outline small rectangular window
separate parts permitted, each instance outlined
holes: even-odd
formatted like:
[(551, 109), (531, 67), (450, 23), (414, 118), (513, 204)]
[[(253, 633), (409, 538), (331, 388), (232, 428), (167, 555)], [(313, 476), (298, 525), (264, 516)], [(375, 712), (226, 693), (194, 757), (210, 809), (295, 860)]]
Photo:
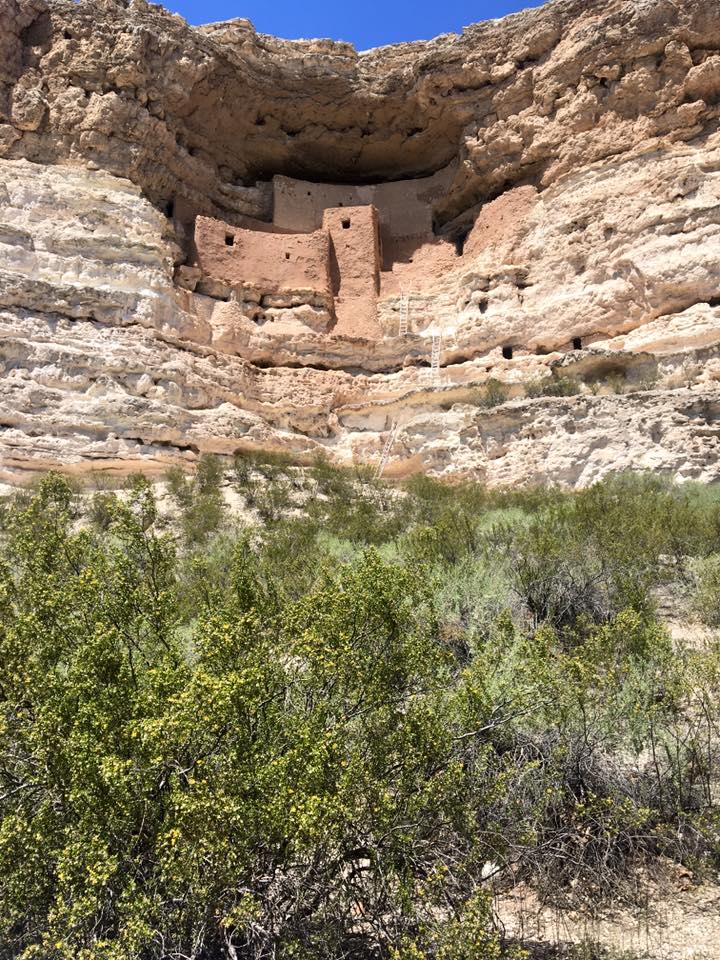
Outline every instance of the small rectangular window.
[(226, 234), (225, 237), (225, 244), (228, 246), (233, 246), (234, 244), (234, 239), (235, 239), (233, 234)]
[(351, 222), (349, 218), (345, 218), (341, 221), (342, 225), (342, 229), (349, 229), (351, 225)]

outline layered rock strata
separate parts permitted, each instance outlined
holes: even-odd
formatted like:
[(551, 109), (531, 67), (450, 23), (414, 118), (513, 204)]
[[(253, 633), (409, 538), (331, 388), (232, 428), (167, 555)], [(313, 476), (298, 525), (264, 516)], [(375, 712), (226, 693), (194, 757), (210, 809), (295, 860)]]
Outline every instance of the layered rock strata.
[[(387, 470), (392, 477), (420, 469), (448, 477), (475, 476), (493, 485), (538, 482), (584, 485), (614, 469), (644, 468), (688, 479), (719, 479), (720, 419), (720, 8), (712, 1), (566, 0), (430, 41), (359, 53), (331, 41), (282, 41), (256, 34), (245, 20), (191, 29), (178, 17), (144, 3), (5, 0), (0, 35), (0, 481), (17, 482), (36, 469), (159, 471), (171, 462), (193, 462), (199, 454), (270, 445), (307, 458), (322, 450), (340, 462), (375, 462), (392, 423), (400, 425)], [(490, 409), (485, 405), (488, 380), (502, 381), (508, 401)], [(573, 378), (579, 396), (549, 396), (553, 384)], [(434, 342), (441, 369), (431, 368)]]

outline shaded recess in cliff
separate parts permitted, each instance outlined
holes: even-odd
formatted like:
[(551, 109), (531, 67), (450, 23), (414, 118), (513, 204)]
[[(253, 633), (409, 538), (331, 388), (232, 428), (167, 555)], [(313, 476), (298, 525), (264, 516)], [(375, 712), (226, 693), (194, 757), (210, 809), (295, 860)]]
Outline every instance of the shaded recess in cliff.
[[(571, 169), (581, 153), (584, 160), (600, 159), (627, 150), (631, 127), (642, 117), (647, 137), (675, 134), (678, 127), (696, 136), (710, 120), (719, 93), (707, 52), (720, 46), (720, 11), (713, 4), (676, 5), (667, 0), (649, 2), (564, 0), (428, 41), (391, 46), (359, 54), (348, 44), (330, 41), (283, 41), (257, 33), (242, 19), (193, 29), (178, 16), (139, 0), (6, 0), (5, 30), (0, 45), (0, 156), (46, 162), (83, 159), (136, 182), (161, 209), (180, 196), (196, 213), (269, 219), (267, 183), (276, 174), (321, 182), (360, 184), (427, 176), (456, 161), (456, 175), (432, 213), (439, 226), (511, 187), (529, 183), (544, 188)], [(696, 72), (683, 88), (682, 81), (692, 68)]]

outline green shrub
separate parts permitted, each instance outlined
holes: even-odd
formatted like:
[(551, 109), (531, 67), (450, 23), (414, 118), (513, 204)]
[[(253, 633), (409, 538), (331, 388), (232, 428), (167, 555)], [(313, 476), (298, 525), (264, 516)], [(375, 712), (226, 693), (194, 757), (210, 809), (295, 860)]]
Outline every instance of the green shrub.
[(267, 522), (272, 522), (277, 520), (292, 507), (292, 500), (288, 481), (284, 477), (278, 476), (273, 479), (268, 479), (265, 483), (256, 485), (253, 490), (252, 501), (262, 521)]
[(201, 456), (198, 462), (196, 474), (196, 482), (198, 491), (202, 495), (218, 495), (224, 476), (225, 471), (222, 461), (217, 455), (211, 454), (206, 454)]
[(232, 471), (234, 482), (239, 488), (243, 488), (251, 479), (253, 472), (259, 473), (267, 479), (273, 480), (282, 475), (287, 473), (293, 462), (293, 458), (283, 451), (259, 450), (257, 451), (236, 451), (234, 455)]
[(607, 384), (612, 392), (616, 394), (625, 394), (627, 387), (627, 376), (625, 371), (618, 371), (608, 375), (606, 379)]
[[(168, 957), (333, 960), (339, 956), (440, 960), (468, 960), (511, 953), (495, 928), (486, 893), (489, 873), (505, 884), (527, 883), (544, 899), (575, 906), (634, 894), (639, 876), (662, 857), (686, 863), (702, 878), (720, 867), (717, 796), (720, 779), (720, 656), (716, 645), (691, 651), (674, 645), (654, 614), (653, 591), (696, 577), (695, 600), (711, 623), (717, 583), (718, 492), (644, 476), (618, 475), (577, 493), (538, 489), (498, 492), (416, 478), (396, 490), (318, 466), (326, 494), (252, 528), (235, 529), (222, 500), (223, 470), (212, 458), (191, 476), (171, 471), (167, 487), (178, 517), (164, 528), (149, 483), (136, 477), (120, 497), (82, 498), (56, 474), (7, 502), (0, 521), (0, 956), (60, 960), (164, 960)], [(290, 468), (257, 485), (287, 495)], [(211, 525), (202, 519), (210, 503), (219, 511)], [(382, 542), (384, 556), (365, 544)]]
[(352, 471), (334, 465), (324, 453), (318, 453), (313, 459), (310, 475), (315, 482), (317, 492), (323, 496), (341, 498), (349, 501), (353, 496), (357, 478), (357, 474), (353, 475)]
[(720, 554), (714, 554), (705, 558), (698, 558), (693, 567), (695, 582), (691, 597), (691, 609), (700, 621), (709, 626), (720, 627)]
[(504, 403), (509, 399), (510, 393), (508, 387), (503, 383), (495, 378), (490, 378), (471, 398), (469, 402), (471, 402), (482, 408), (489, 409)]
[(98, 531), (106, 531), (110, 526), (114, 516), (114, 511), (117, 504), (117, 497), (114, 493), (98, 491), (94, 493), (91, 499), (88, 514), (89, 521)]
[(539, 380), (533, 381), (527, 384), (525, 390), (526, 394), (529, 398), (548, 397), (566, 397), (578, 395), (583, 392), (582, 385), (576, 378), (569, 376), (551, 377)]
[(169, 496), (179, 510), (181, 527), (185, 541), (189, 544), (201, 543), (218, 530), (223, 520), (224, 504), (221, 492), (221, 484), (224, 477), (224, 468), (219, 458), (208, 453), (200, 458), (194, 475), (189, 475), (177, 467), (172, 467), (166, 472), (165, 477)]

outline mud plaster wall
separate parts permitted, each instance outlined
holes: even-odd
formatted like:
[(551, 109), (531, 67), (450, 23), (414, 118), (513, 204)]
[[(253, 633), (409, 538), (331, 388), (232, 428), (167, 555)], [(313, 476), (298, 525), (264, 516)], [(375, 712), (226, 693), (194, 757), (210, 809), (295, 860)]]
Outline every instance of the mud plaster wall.
[(316, 230), (321, 226), (325, 210), (342, 207), (375, 206), (378, 214), (382, 244), (401, 237), (429, 238), (432, 234), (433, 204), (444, 196), (452, 174), (451, 168), (445, 168), (431, 177), (412, 180), (395, 181), (372, 185), (321, 184), (278, 176), (273, 179), (274, 196), (273, 223), (279, 227), (305, 232)]
[(425, 289), (431, 290), (437, 287), (440, 278), (447, 278), (452, 271), (463, 267), (463, 259), (457, 254), (455, 244), (439, 237), (428, 241), (406, 240), (394, 241), (390, 249), (382, 248), (384, 264), (389, 264), (389, 268), (383, 267), (381, 278), (381, 297), (396, 296), (403, 292), (408, 294)]
[(342, 335), (376, 339), (382, 335), (377, 320), (377, 300), (380, 266), (378, 217), (375, 209), (372, 205), (326, 210), (323, 216), (323, 226), (330, 236), (330, 270), (335, 302), (336, 323), (335, 332)]
[(328, 234), (323, 229), (307, 234), (286, 234), (261, 232), (235, 227), (211, 218), (198, 217), (195, 224), (195, 247), (198, 266), (206, 276), (225, 282), (259, 289), (263, 295), (286, 291), (312, 291), (329, 304), (332, 297), (330, 274), (330, 243)]

